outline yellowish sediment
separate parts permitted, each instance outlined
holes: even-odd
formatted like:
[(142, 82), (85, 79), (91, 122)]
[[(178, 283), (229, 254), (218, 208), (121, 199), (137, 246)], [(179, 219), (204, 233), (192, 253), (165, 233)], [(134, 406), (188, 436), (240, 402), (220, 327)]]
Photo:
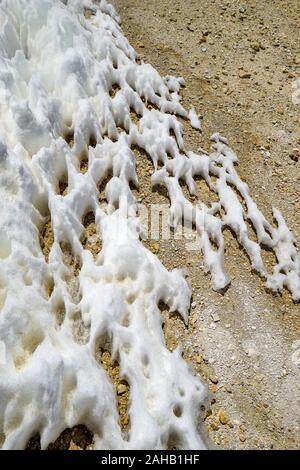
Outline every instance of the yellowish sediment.
[(117, 402), (118, 410), (120, 418), (120, 424), (123, 431), (128, 431), (130, 423), (130, 418), (128, 413), (129, 399), (130, 392), (129, 385), (126, 380), (122, 379), (120, 375), (120, 367), (117, 361), (113, 361), (110, 353), (102, 348), (99, 348), (96, 354), (96, 358), (99, 360), (106, 371), (115, 387), (116, 393)]
[(41, 248), (47, 262), (48, 262), (49, 258), (49, 254), (54, 241), (54, 237), (51, 222), (52, 221), (48, 221), (45, 225), (42, 232), (40, 236), (40, 242)]

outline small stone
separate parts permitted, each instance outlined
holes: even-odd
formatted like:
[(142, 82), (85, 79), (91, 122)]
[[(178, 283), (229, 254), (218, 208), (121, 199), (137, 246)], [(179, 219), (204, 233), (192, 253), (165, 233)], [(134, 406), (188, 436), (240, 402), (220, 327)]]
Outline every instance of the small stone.
[(300, 150), (298, 148), (294, 148), (289, 155), (292, 160), (296, 162), (298, 162), (300, 158)]
[(225, 413), (224, 410), (221, 409), (219, 412), (218, 417), (219, 420), (222, 425), (224, 425), (228, 424), (228, 418)]
[(246, 437), (244, 433), (240, 432), (239, 435), (239, 439), (241, 442), (245, 442), (246, 441)]
[(196, 309), (196, 304), (197, 306), (196, 302), (192, 302), (191, 306), (193, 310), (195, 307)]
[(213, 375), (211, 375), (210, 374), (209, 379), (213, 384), (218, 384), (219, 381), (217, 376)]
[(153, 243), (152, 246), (152, 251), (155, 255), (156, 254), (159, 252), (159, 248), (160, 248), (158, 243)]
[(212, 313), (211, 316), (214, 322), (219, 322), (220, 320), (220, 318), (218, 314), (216, 313)]
[(201, 355), (197, 355), (196, 358), (196, 363), (199, 364), (203, 361), (203, 359)]
[(243, 79), (247, 79), (251, 78), (251, 73), (249, 72), (243, 71), (245, 70), (240, 70), (238, 74), (239, 76), (239, 78)]
[(119, 384), (117, 388), (117, 391), (118, 395), (124, 394), (127, 390), (127, 389), (126, 385), (122, 384)]
[(218, 424), (214, 423), (213, 421), (210, 425), (210, 428), (214, 431), (218, 431), (219, 429), (219, 428)]
[(255, 52), (259, 52), (260, 48), (260, 44), (258, 42), (254, 42), (250, 44), (250, 46)]

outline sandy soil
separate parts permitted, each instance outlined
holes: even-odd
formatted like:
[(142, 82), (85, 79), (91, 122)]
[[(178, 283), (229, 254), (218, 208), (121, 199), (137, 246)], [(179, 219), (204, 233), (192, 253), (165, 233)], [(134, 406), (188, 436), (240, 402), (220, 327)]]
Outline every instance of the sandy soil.
[[(271, 209), (273, 205), (282, 211), (297, 240), (300, 241), (300, 201), (299, 197), (300, 163), (296, 149), (300, 147), (300, 105), (292, 102), (293, 84), (300, 75), (299, 29), (300, 23), (300, 4), (298, 0), (246, 1), (180, 0), (176, 2), (169, 0), (113, 0), (114, 4), (123, 20), (122, 27), (127, 37), (142, 59), (156, 67), (162, 75), (171, 74), (184, 77), (187, 85), (182, 91), (184, 105), (189, 108), (192, 103), (203, 118), (203, 133), (199, 134), (186, 125), (185, 139), (191, 149), (209, 148), (209, 136), (217, 130), (226, 136), (239, 157), (239, 173), (247, 182), (258, 205), (271, 220)], [(223, 296), (212, 291), (209, 276), (205, 276), (201, 268), (202, 259), (198, 252), (188, 250), (181, 240), (148, 242), (148, 246), (158, 255), (167, 268), (186, 266), (193, 291), (193, 300), (190, 323), (187, 329), (176, 315), (172, 317), (162, 308), (165, 321), (164, 329), (168, 348), (173, 349), (179, 342), (183, 345), (185, 357), (208, 385), (211, 393), (209, 406), (205, 414), (205, 427), (212, 442), (221, 448), (246, 449), (285, 449), (300, 448), (300, 309), (286, 292), (281, 296), (274, 296), (265, 291), (263, 280), (252, 272), (247, 258), (239, 248), (237, 241), (227, 232), (226, 264), (232, 279), (232, 285)], [(167, 202), (164, 192), (152, 192), (149, 182), (149, 164), (143, 155), (138, 155), (138, 168), (141, 185), (140, 195), (146, 204)], [(267, 266), (272, 260), (271, 255), (266, 251), (264, 255)], [(204, 193), (204, 185), (199, 188), (204, 199), (212, 196)]]

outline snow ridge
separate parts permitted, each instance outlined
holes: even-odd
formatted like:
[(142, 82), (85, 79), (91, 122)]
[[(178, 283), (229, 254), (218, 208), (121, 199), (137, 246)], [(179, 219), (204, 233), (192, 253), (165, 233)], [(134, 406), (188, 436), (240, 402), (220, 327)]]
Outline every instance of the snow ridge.
[[(235, 169), (236, 156), (219, 134), (214, 135), (215, 147), (212, 155), (198, 155), (185, 149), (181, 125), (176, 115), (188, 119), (199, 130), (200, 123), (194, 110), (187, 112), (180, 103), (179, 90), (184, 80), (159, 75), (149, 64), (140, 63), (121, 31), (113, 8), (104, 0), (99, 3), (75, 0), (3, 0), (0, 4), (0, 196), (0, 443), (3, 449), (23, 449), (31, 437), (39, 432), (42, 448), (46, 448), (65, 428), (85, 424), (94, 434), (95, 448), (166, 448), (171, 445), (184, 448), (206, 448), (198, 432), (198, 409), (205, 396), (205, 387), (182, 358), (180, 348), (171, 353), (165, 346), (159, 304), (163, 302), (187, 322), (191, 292), (182, 270), (167, 271), (156, 256), (147, 250), (141, 242), (137, 206), (130, 184), (138, 185), (133, 148), (137, 146), (146, 151), (153, 161), (152, 183), (166, 185), (170, 197), (171, 223), (180, 224), (185, 205), (191, 206), (190, 214), (200, 237), (206, 270), (211, 273), (214, 288), (222, 290), (231, 282), (224, 268), (223, 226), (230, 226), (249, 256), (252, 265), (266, 280), (268, 287), (276, 292), (287, 286), (295, 300), (300, 300), (300, 263), (293, 238), (279, 212), (274, 209), (277, 228), (268, 223), (251, 198), (247, 185), (240, 180)], [(114, 387), (96, 355), (96, 349), (108, 346), (130, 388), (130, 429), (120, 428)], [(201, 176), (219, 197), (220, 203), (192, 205), (184, 194), (178, 179), (185, 180), (191, 194), (195, 193), (195, 175)], [(275, 251), (278, 262), (271, 274), (267, 273), (260, 254), (261, 243)], [(251, 220), (257, 235), (257, 241), (250, 240), (245, 220)], [(85, 231), (87, 215), (92, 219), (93, 231)], [(246, 204), (240, 204), (237, 192)], [(102, 189), (106, 196), (99, 199)]]

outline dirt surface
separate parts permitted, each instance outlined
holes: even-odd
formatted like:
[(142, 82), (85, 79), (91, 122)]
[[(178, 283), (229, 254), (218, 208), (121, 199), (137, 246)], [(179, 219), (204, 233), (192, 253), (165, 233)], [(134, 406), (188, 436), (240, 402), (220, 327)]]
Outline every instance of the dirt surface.
[[(171, 74), (184, 77), (187, 86), (182, 90), (183, 103), (188, 109), (192, 103), (203, 118), (203, 130), (202, 135), (185, 125), (185, 141), (191, 149), (209, 149), (209, 136), (217, 130), (226, 136), (239, 157), (239, 173), (248, 183), (253, 197), (270, 221), (272, 205), (280, 209), (298, 241), (300, 240), (300, 159), (296, 149), (300, 147), (300, 103), (296, 104), (293, 84), (300, 75), (300, 4), (298, 0), (249, 1), (242, 3), (236, 1), (190, 0), (146, 0), (113, 0), (121, 17), (123, 31), (143, 61), (151, 63), (163, 75)], [(247, 258), (231, 234), (226, 232), (226, 265), (232, 280), (231, 286), (223, 296), (211, 290), (210, 275), (206, 276), (201, 268), (202, 260), (199, 252), (188, 250), (185, 243), (176, 240), (147, 242), (150, 249), (157, 254), (168, 269), (186, 266), (193, 291), (193, 301), (189, 326), (185, 327), (179, 317), (169, 315), (162, 305), (166, 343), (170, 349), (182, 343), (185, 357), (207, 384), (211, 392), (210, 407), (206, 415), (205, 427), (212, 442), (221, 448), (242, 449), (300, 449), (300, 309), (285, 291), (281, 297), (266, 292), (263, 281), (252, 272)], [(145, 204), (168, 202), (164, 192), (153, 192), (149, 183), (151, 169), (144, 155), (138, 155), (138, 171), (141, 182), (140, 196)], [(272, 256), (266, 251), (264, 255), (267, 266), (272, 262)], [(212, 196), (204, 193), (204, 186), (199, 187), (204, 199)]]

